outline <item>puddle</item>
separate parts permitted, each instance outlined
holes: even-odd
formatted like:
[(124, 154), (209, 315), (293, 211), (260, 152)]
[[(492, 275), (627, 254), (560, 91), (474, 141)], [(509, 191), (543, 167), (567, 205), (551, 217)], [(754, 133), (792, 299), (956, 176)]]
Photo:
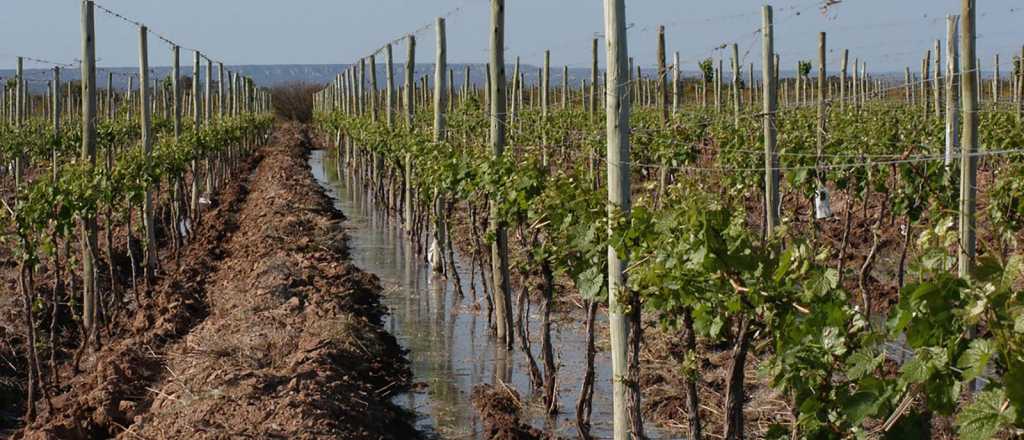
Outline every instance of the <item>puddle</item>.
[[(525, 399), (533, 402), (526, 411), (526, 419), (535, 427), (553, 431), (562, 436), (576, 438), (575, 404), (580, 389), (585, 360), (585, 334), (582, 322), (566, 322), (553, 313), (552, 338), (558, 369), (559, 407), (562, 412), (553, 418), (546, 417), (540, 405), (541, 393), (530, 391), (528, 362), (520, 350), (510, 352), (497, 347), (488, 327), (485, 304), (476, 310), (469, 288), (470, 273), (460, 256), (455, 256), (466, 297), (461, 298), (447, 281), (434, 282), (424, 257), (413, 254), (411, 242), (404, 239), (400, 228), (377, 209), (363, 186), (347, 175), (339, 178), (334, 161), (322, 149), (311, 152), (309, 164), (315, 178), (335, 201), (335, 205), (345, 214), (352, 260), (359, 268), (378, 275), (385, 290), (382, 302), (391, 309), (385, 325), (409, 353), (414, 380), (427, 386), (396, 397), (396, 403), (419, 414), (417, 427), (451, 439), (482, 439), (483, 426), (469, 400), (474, 386), (501, 380), (518, 391)], [(591, 433), (597, 438), (611, 438), (611, 359), (600, 351), (595, 362), (596, 374)], [(539, 306), (534, 304), (530, 318), (534, 355), (540, 364)], [(645, 427), (649, 438), (674, 438), (649, 426)], [(482, 296), (483, 288), (478, 285), (477, 290)]]

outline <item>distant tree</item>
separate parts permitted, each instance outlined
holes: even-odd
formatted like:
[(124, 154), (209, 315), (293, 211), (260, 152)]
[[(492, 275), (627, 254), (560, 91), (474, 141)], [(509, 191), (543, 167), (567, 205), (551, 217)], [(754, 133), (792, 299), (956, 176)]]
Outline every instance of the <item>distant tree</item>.
[(271, 89), (274, 111), (280, 117), (286, 119), (305, 123), (312, 121), (313, 111), (313, 97), (315, 92), (321, 88), (316, 85), (303, 82), (294, 82), (276, 86)]
[(706, 58), (699, 63), (699, 69), (701, 70), (705, 82), (713, 81), (715, 76), (713, 62), (711, 58)]
[(799, 71), (799, 75), (803, 78), (808, 78), (811, 71), (812, 66), (811, 61), (807, 60), (799, 61), (798, 67)]

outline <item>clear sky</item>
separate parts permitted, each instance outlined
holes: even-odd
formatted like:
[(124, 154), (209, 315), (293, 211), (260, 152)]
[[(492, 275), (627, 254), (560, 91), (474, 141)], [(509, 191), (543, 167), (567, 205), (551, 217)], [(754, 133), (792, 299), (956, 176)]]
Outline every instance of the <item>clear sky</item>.
[[(228, 64), (329, 64), (349, 62), (378, 48), (381, 44), (432, 23), (436, 16), (448, 14), (449, 62), (485, 62), (488, 48), (489, 0), (101, 0), (97, 3), (137, 20), (186, 47), (195, 47)], [(817, 31), (828, 31), (830, 50), (849, 48), (853, 57), (867, 60), (872, 71), (918, 70), (925, 51), (945, 35), (945, 14), (959, 13), (961, 0), (843, 0), (824, 15), (817, 9), (823, 0), (779, 0), (773, 3), (776, 19), (776, 46), (785, 69), (816, 56)], [(644, 65), (654, 64), (657, 25), (666, 25), (669, 51), (680, 51), (685, 69), (693, 70), (697, 59), (726, 52), (713, 50), (724, 43), (738, 42), (745, 63), (760, 64), (760, 0), (627, 0), (630, 53)], [(524, 63), (540, 64), (544, 49), (551, 49), (553, 65), (586, 66), (589, 62), (591, 37), (602, 30), (602, 2), (598, 0), (507, 0), (507, 60), (521, 55)], [(12, 68), (15, 54), (64, 62), (80, 57), (80, 8), (78, 0), (5, 0), (0, 19), (0, 68)], [(978, 49), (985, 70), (991, 69), (993, 53), (1002, 53), (1004, 72), (1024, 41), (1024, 0), (978, 0)], [(132, 26), (97, 10), (97, 50), (100, 66), (137, 66), (138, 33)], [(434, 32), (429, 28), (418, 33), (417, 61), (430, 64), (434, 51)], [(168, 65), (170, 53), (165, 44), (151, 37), (151, 65)], [(397, 62), (404, 58), (404, 45), (395, 46)], [(838, 50), (830, 55), (830, 66), (837, 66)], [(183, 64), (189, 64), (191, 55), (183, 54)], [(30, 62), (26, 67), (44, 67)]]

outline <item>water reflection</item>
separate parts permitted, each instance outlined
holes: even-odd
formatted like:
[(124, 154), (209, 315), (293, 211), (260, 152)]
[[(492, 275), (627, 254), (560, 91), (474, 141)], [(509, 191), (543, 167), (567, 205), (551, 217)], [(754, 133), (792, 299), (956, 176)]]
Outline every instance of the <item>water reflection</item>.
[[(585, 360), (585, 336), (582, 322), (574, 320), (556, 320), (552, 326), (552, 336), (558, 369), (559, 407), (563, 412), (553, 419), (544, 415), (539, 392), (535, 395), (530, 388), (526, 359), (520, 351), (510, 352), (493, 343), (487, 320), (480, 274), (471, 274), (470, 265), (456, 254), (456, 265), (467, 294), (473, 288), (482, 293), (475, 302), (470, 295), (462, 298), (446, 280), (434, 278), (427, 263), (414, 252), (413, 243), (405, 238), (399, 226), (389, 220), (351, 173), (345, 173), (340, 177), (333, 157), (325, 158), (324, 151), (313, 151), (310, 158), (310, 167), (317, 181), (335, 198), (336, 206), (346, 215), (352, 260), (361, 268), (377, 275), (386, 289), (382, 302), (391, 310), (386, 326), (408, 351), (415, 382), (427, 385), (397, 398), (396, 402), (420, 414), (419, 427), (436, 432), (446, 438), (481, 438), (482, 426), (470, 402), (471, 389), (478, 384), (503, 382), (520, 393), (526, 401), (536, 402), (527, 409), (528, 420), (532, 424), (568, 437), (576, 437), (574, 411)], [(597, 353), (592, 434), (599, 438), (610, 438), (611, 404), (610, 361), (606, 353)], [(529, 331), (533, 339), (535, 356), (539, 356), (539, 316), (531, 314)], [(670, 438), (656, 430), (649, 429), (647, 434), (653, 438)], [(469, 286), (470, 280), (475, 280), (476, 286)]]

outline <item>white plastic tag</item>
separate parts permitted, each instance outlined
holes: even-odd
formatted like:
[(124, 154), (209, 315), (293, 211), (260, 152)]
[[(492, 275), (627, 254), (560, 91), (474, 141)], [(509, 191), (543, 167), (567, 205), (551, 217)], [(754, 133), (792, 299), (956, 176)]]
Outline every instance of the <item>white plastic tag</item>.
[(815, 214), (817, 220), (831, 218), (833, 214), (830, 205), (830, 197), (827, 188), (822, 187), (817, 190), (815, 200)]

